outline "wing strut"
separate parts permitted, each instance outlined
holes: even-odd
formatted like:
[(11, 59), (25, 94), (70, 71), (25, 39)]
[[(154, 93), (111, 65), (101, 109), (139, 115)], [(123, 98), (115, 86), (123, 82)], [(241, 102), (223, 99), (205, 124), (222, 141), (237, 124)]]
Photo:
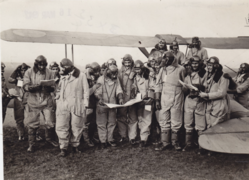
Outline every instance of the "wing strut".
[(148, 58), (149, 57), (149, 53), (146, 49), (145, 47), (138, 47), (141, 52)]
[(72, 46), (72, 61), (74, 64), (74, 54), (73, 43)]
[(67, 44), (65, 44), (65, 58), (67, 58)]

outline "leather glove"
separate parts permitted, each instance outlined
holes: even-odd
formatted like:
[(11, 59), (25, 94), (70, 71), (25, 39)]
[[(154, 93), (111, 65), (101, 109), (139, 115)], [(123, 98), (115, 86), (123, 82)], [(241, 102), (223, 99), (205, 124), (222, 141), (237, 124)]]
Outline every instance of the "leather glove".
[(104, 102), (101, 98), (98, 103), (100, 106), (105, 106)]
[(123, 99), (119, 99), (119, 104), (121, 105), (125, 104), (124, 103)]
[(118, 95), (119, 104), (123, 105), (124, 104), (123, 95), (124, 94), (120, 93)]
[(44, 86), (43, 89), (45, 93), (49, 93), (54, 92), (55, 88), (50, 86)]
[(224, 73), (223, 76), (223, 77), (227, 79), (231, 79), (231, 77), (228, 73)]
[(29, 92), (33, 92), (33, 93), (41, 90), (42, 88), (40, 85), (36, 84), (34, 85), (30, 85), (28, 86), (28, 90)]
[(134, 99), (136, 96), (137, 92), (135, 87), (134, 86), (131, 90), (131, 99)]
[(151, 105), (153, 101), (153, 100), (154, 99), (150, 98), (146, 97), (148, 98), (143, 99), (143, 101), (145, 104), (146, 105)]
[(160, 100), (156, 100), (156, 104), (155, 107), (156, 105), (156, 110), (161, 110), (161, 105)]

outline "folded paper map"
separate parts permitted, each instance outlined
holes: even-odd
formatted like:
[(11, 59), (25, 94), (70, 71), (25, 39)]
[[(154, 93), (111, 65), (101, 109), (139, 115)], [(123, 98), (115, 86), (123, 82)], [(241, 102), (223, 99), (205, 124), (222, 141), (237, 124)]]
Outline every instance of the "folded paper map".
[(198, 88), (197, 88), (191, 84), (187, 84), (183, 82), (180, 80), (178, 81), (184, 86), (191, 90), (199, 91), (198, 90)]
[(130, 106), (134, 104), (138, 103), (142, 101), (141, 97), (141, 93), (139, 93), (137, 94), (135, 99), (131, 99), (131, 100), (122, 105), (117, 104), (113, 104), (105, 103), (107, 106), (107, 107), (111, 108), (115, 108), (124, 107)]
[(43, 86), (54, 86), (55, 84), (55, 79), (51, 79), (53, 80), (40, 80), (40, 85)]

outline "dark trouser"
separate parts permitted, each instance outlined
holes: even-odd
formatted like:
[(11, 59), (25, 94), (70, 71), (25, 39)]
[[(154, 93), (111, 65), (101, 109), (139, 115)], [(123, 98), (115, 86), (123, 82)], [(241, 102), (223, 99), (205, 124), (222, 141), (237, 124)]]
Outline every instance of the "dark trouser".
[(2, 98), (2, 118), (3, 124), (5, 119), (6, 114), (7, 106), (11, 99), (9, 97), (6, 97)]
[(95, 132), (97, 132), (96, 115), (96, 107), (94, 108), (90, 108), (86, 109), (86, 116), (85, 120), (87, 121), (84, 122), (83, 135), (85, 141), (88, 142), (94, 138)]
[(16, 97), (14, 100), (14, 117), (16, 122), (18, 135), (20, 136), (24, 136), (24, 106), (21, 101), (19, 101)]
[(117, 111), (117, 122), (119, 130), (119, 134), (122, 135), (120, 136), (126, 138), (128, 134), (129, 139), (135, 139), (137, 135), (137, 126), (138, 122), (137, 111), (137, 107), (135, 103), (134, 105), (127, 107), (118, 108)]
[[(153, 106), (154, 105), (153, 109), (152, 107), (153, 111), (152, 118), (151, 128), (151, 132), (150, 132), (152, 136), (155, 136), (155, 140), (158, 141), (160, 140), (161, 133), (161, 129), (158, 121), (159, 119), (159, 111), (155, 109), (155, 104), (154, 102)], [(150, 137), (151, 139), (152, 141), (152, 137)]]

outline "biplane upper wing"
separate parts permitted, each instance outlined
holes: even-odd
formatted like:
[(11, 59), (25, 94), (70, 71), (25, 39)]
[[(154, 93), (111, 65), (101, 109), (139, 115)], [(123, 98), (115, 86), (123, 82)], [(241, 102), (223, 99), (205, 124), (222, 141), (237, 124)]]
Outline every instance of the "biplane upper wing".
[[(169, 44), (176, 39), (180, 45), (186, 45), (191, 42), (191, 38), (185, 38), (179, 35), (169, 34), (158, 34), (155, 36), (140, 36), (126, 35), (104, 34), (92, 33), (80, 32), (58, 31), (37, 30), (25, 29), (9, 29), (1, 32), (1, 39), (6, 41), (17, 42), (47, 43), (64, 44), (86, 45), (99, 46), (106, 46), (129, 47), (138, 47), (140, 48), (153, 47), (157, 44), (159, 39), (162, 38), (166, 40), (167, 44)], [(249, 49), (249, 37), (215, 38), (208, 38), (200, 37), (201, 42), (203, 47), (217, 49)]]
[[(237, 37), (229, 37), (225, 38), (225, 37), (220, 38), (212, 37), (200, 37), (201, 44), (203, 47), (215, 49), (249, 49), (249, 36), (241, 36)], [(191, 43), (192, 39), (193, 38), (185, 38), (187, 42)]]
[(44, 43), (67, 44), (83, 45), (102, 46), (108, 46), (131, 47), (152, 47), (159, 42), (157, 37), (143, 36), (122, 35), (106, 34), (89, 33), (83, 32), (79, 32), (57, 31), (36, 30), (22, 29), (11, 29), (1, 32), (1, 39), (6, 40), (4, 41), (21, 42)]

